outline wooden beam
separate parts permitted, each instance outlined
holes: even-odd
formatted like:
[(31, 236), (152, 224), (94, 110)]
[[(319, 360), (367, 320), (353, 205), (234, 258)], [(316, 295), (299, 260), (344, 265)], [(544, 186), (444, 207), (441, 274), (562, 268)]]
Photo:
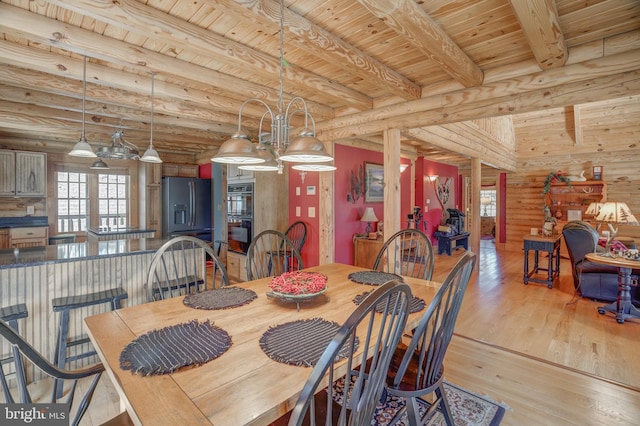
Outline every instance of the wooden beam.
[(437, 95), (336, 118), (318, 124), (317, 129), (320, 137), (327, 140), (373, 134), (392, 128), (398, 128), (402, 130), (418, 127), (478, 119), (486, 117), (499, 116), (626, 96), (640, 94), (640, 48), (628, 52), (566, 66), (558, 70), (553, 69), (445, 94)]
[(384, 176), (384, 239), (386, 240), (402, 228), (402, 220), (400, 210), (401, 203), (400, 180), (400, 131), (397, 129), (391, 129), (383, 132), (384, 148), (383, 158)]
[(453, 78), (467, 88), (482, 84), (483, 78), (483, 72), (462, 50), (415, 1), (379, 0), (357, 0), (373, 14), (386, 23), (389, 27), (408, 40), (427, 56), (436, 62)]
[(572, 117), (573, 115), (574, 135), (574, 145), (582, 145), (583, 143), (582, 129), (581, 116), (581, 104), (577, 104), (572, 106), (573, 112)]
[[(284, 16), (285, 30), (293, 35), (292, 42), (300, 46), (310, 54), (338, 66), (359, 78), (379, 81), (380, 85), (387, 87), (389, 94), (399, 96), (405, 99), (418, 99), (421, 95), (421, 88), (406, 77), (350, 44), (332, 34), (289, 9), (285, 8)], [(280, 11), (279, 2), (272, 0), (234, 0), (235, 3), (250, 10), (257, 15), (267, 18), (274, 23), (280, 23)], [(223, 8), (228, 8), (227, 2), (221, 2)]]
[[(248, 66), (254, 71), (245, 78), (269, 78), (273, 88), (278, 83), (279, 67), (279, 57), (271, 56), (174, 16), (134, 0), (120, 0), (116, 2), (97, 2), (90, 0), (51, 0), (50, 3), (123, 29), (127, 31), (167, 43), (171, 46), (198, 54), (203, 52), (215, 57), (217, 61), (236, 68), (240, 71)], [(370, 108), (372, 99), (356, 91), (340, 85), (335, 82), (312, 73), (291, 63), (285, 70), (288, 86), (295, 88), (295, 92), (312, 100), (314, 93), (321, 93), (325, 96), (331, 96), (341, 104), (348, 104), (361, 110)]]
[(538, 63), (543, 70), (548, 69), (561, 67), (566, 63), (568, 56), (568, 52), (564, 36), (562, 32), (557, 10), (555, 4), (555, 0), (510, 0), (511, 5), (521, 26), (528, 43)]

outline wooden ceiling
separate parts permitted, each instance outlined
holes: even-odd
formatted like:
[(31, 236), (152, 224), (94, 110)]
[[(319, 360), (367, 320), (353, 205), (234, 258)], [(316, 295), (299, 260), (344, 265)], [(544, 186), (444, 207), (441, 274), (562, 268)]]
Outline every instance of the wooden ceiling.
[[(401, 128), (405, 152), (451, 163), (477, 154), (477, 148), (465, 146), (476, 137), (497, 138), (486, 126), (469, 126), (487, 118), (580, 104), (583, 112), (590, 102), (640, 95), (640, 1), (634, 0), (285, 0), (284, 67), (283, 89), (285, 103), (297, 95), (306, 99), (322, 140), (358, 144), (382, 144), (382, 129)], [(91, 145), (109, 144), (114, 128), (123, 127), (126, 139), (144, 150), (149, 142), (151, 107), (151, 72), (155, 77), (153, 140), (160, 153), (188, 154), (203, 162), (236, 130), (239, 108), (246, 99), (256, 97), (275, 108), (279, 92), (280, 3), (276, 0), (0, 0), (0, 146), (22, 146), (49, 151), (68, 151), (79, 138), (82, 124), (82, 96), (83, 56), (87, 56), (86, 135)], [(255, 136), (264, 107), (254, 101), (244, 106), (242, 127)], [(504, 155), (495, 165), (513, 165), (508, 153), (489, 147), (480, 153), (485, 163)]]

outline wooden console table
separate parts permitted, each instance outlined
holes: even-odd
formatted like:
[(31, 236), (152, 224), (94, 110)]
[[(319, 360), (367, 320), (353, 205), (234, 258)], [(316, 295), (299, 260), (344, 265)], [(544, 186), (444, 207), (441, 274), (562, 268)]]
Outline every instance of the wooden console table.
[(587, 253), (585, 258), (592, 262), (615, 266), (618, 268), (618, 295), (616, 301), (604, 306), (598, 308), (599, 314), (604, 314), (608, 312), (616, 313), (616, 321), (621, 324), (627, 319), (634, 318), (640, 319), (640, 311), (632, 304), (630, 292), (631, 284), (631, 275), (632, 269), (640, 269), (640, 262), (633, 260), (617, 257), (606, 256), (601, 253)]
[(354, 236), (353, 240), (354, 246), (354, 266), (357, 266), (365, 268), (372, 269), (377, 256), (383, 245), (384, 241), (381, 239), (369, 239), (365, 237), (360, 237)]
[[(560, 268), (560, 246), (561, 239), (560, 235), (548, 237), (537, 235), (526, 235), (524, 238), (524, 284), (526, 285), (530, 282), (542, 283), (547, 285), (550, 290), (553, 286), (554, 280), (559, 276)], [(543, 251), (548, 253), (548, 264), (546, 269), (539, 266), (539, 251)], [(533, 269), (529, 270), (529, 250), (534, 250), (534, 265)], [(541, 271), (547, 271), (547, 279), (542, 279), (535, 276)]]

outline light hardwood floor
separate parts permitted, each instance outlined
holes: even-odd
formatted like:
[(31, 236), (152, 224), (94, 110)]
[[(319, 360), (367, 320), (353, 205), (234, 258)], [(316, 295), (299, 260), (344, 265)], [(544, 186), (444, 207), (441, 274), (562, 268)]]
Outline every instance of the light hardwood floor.
[[(504, 403), (509, 407), (502, 425), (640, 425), (640, 321), (628, 321), (621, 325), (610, 315), (599, 315), (596, 309), (601, 303), (574, 297), (568, 260), (562, 260), (560, 281), (553, 289), (537, 284), (523, 285), (523, 250), (508, 252), (496, 249), (492, 241), (483, 240), (476, 270), (466, 295), (456, 328), (456, 333), (447, 353), (445, 375), (447, 380)], [(105, 375), (83, 422), (87, 425), (98, 424), (118, 413), (117, 396)], [(434, 280), (442, 280), (463, 252), (454, 250), (452, 256), (440, 255), (436, 257)]]

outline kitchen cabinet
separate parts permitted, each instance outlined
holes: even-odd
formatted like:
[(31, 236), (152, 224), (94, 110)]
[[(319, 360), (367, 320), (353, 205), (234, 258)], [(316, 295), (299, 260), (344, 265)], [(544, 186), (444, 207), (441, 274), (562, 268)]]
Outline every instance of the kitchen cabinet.
[(10, 239), (10, 247), (15, 247), (20, 248), (46, 246), (48, 243), (48, 227), (20, 227), (16, 228), (11, 228), (9, 233)]
[(139, 167), (139, 192), (142, 196), (139, 201), (139, 207), (140, 227), (147, 230), (154, 230), (157, 236), (161, 235), (162, 227), (162, 180), (163, 164), (147, 163)]
[(199, 178), (199, 165), (185, 164), (162, 163), (162, 176), (169, 177), (178, 177)]
[[(227, 180), (230, 181), (246, 179), (254, 179), (254, 172), (249, 170), (245, 170), (239, 169), (239, 165), (235, 164), (228, 164), (227, 175)], [(269, 172), (272, 173), (274, 172)]]
[(42, 197), (46, 196), (46, 154), (44, 153), (4, 150), (0, 150), (0, 196), (5, 197)]
[(0, 229), (0, 249), (4, 249), (9, 248), (11, 247), (10, 240), (10, 234), (9, 229)]
[(381, 238), (377, 239), (369, 239), (365, 237), (353, 237), (354, 251), (354, 266), (357, 266), (365, 268), (372, 269), (378, 254), (383, 246), (384, 242)]

